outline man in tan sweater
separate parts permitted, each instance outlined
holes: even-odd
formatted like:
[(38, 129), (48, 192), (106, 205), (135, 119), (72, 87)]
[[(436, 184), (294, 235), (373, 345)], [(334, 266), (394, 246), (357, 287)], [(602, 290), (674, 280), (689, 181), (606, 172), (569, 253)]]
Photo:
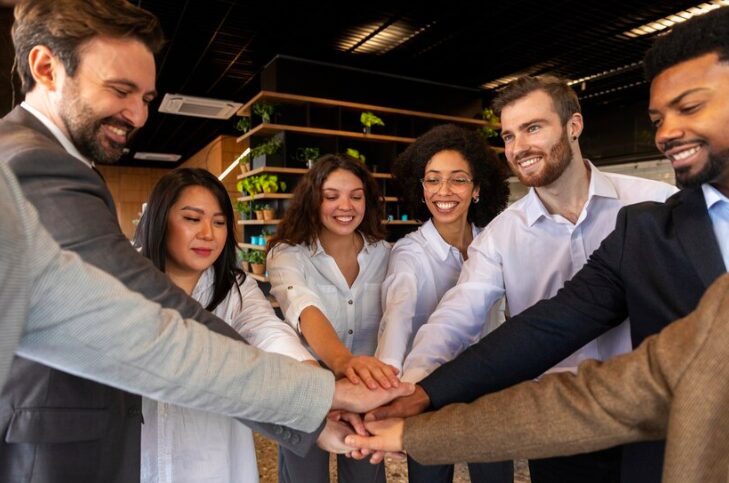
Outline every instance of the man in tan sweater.
[(547, 375), (537, 382), (529, 381), (499, 392), (484, 396), (470, 404), (452, 404), (438, 411), (404, 419), (394, 419), (364, 423), (374, 437), (349, 436), (345, 442), (351, 446), (395, 452), (405, 450), (420, 463), (441, 464), (461, 461), (474, 462), (497, 461), (522, 457), (539, 458), (587, 452), (636, 441), (667, 439), (663, 477), (664, 483), (709, 482), (729, 482), (729, 309), (729, 274), (725, 274), (711, 286), (694, 312), (647, 339), (635, 351), (602, 362), (591, 360), (581, 364), (577, 375), (567, 372)]

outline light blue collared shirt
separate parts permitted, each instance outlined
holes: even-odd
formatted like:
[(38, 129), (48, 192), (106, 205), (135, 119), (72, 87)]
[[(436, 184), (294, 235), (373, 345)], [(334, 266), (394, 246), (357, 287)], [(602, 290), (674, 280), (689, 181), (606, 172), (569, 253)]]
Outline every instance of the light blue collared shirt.
[(718, 244), (721, 252), (724, 263), (725, 272), (729, 266), (729, 198), (708, 183), (704, 183), (702, 188), (708, 211), (716, 238)]

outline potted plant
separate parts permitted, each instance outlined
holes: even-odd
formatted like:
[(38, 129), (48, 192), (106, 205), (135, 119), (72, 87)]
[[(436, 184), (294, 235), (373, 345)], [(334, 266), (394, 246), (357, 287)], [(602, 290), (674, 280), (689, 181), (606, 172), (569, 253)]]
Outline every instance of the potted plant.
[(263, 251), (259, 250), (252, 250), (249, 254), (248, 260), (250, 264), (252, 272), (257, 275), (263, 275), (265, 272), (265, 255)]
[(252, 106), (253, 113), (261, 117), (263, 123), (267, 123), (271, 122), (272, 117), (275, 111), (274, 105), (263, 101), (259, 101)]
[(255, 219), (258, 220), (264, 220), (263, 215), (263, 211), (261, 207), (259, 206), (255, 206), (254, 209)]
[(268, 221), (275, 219), (276, 212), (274, 208), (270, 205), (269, 204), (265, 204), (261, 209), (262, 209), (263, 220)]
[(363, 126), (363, 130), (365, 134), (370, 134), (372, 126), (377, 125), (381, 126), (385, 126), (385, 125), (381, 118), (380, 118), (371, 112), (367, 111), (362, 113), (360, 117), (360, 121)]
[(320, 149), (317, 147), (302, 147), (297, 150), (298, 159), (305, 162), (307, 166), (307, 168), (311, 169), (314, 163), (320, 156)]
[(364, 164), (366, 159), (365, 155), (361, 153), (357, 150), (352, 148), (347, 148), (346, 150), (346, 154), (356, 159), (358, 159)]
[(484, 121), (487, 123), (479, 129), (479, 133), (488, 140), (488, 139), (496, 137), (499, 135), (498, 131), (492, 127), (496, 125), (499, 121), (498, 117), (494, 113), (493, 109), (487, 107), (483, 109), (481, 116)]
[(251, 121), (250, 117), (240, 117), (236, 123), (235, 128), (235, 129), (244, 134), (250, 130), (251, 126)]
[(251, 169), (250, 156), (250, 150), (248, 154), (242, 152), (235, 160), (238, 164), (241, 170), (241, 173), (244, 174)]
[(251, 148), (250, 157), (252, 160), (252, 165), (253, 169), (265, 166), (282, 166), (284, 163), (284, 156), (280, 151), (284, 144), (283, 133), (280, 133), (273, 136), (255, 147)]
[(261, 188), (258, 182), (258, 176), (251, 176), (240, 180), (239, 180), (236, 186), (238, 191), (242, 193), (246, 193), (252, 197), (262, 192)]
[(260, 189), (263, 193), (271, 193), (284, 192), (286, 189), (286, 183), (278, 180), (278, 175), (264, 173), (258, 176), (257, 182)]
[(250, 270), (249, 255), (249, 250), (239, 250), (238, 253), (238, 257), (241, 267), (244, 272), (249, 272)]
[(273, 231), (272, 231), (268, 229), (263, 229), (262, 232), (261, 236), (263, 237), (264, 243), (267, 246), (270, 240), (273, 236)]
[(240, 220), (250, 220), (252, 216), (252, 203), (247, 201), (238, 201), (235, 206), (236, 210), (240, 215)]

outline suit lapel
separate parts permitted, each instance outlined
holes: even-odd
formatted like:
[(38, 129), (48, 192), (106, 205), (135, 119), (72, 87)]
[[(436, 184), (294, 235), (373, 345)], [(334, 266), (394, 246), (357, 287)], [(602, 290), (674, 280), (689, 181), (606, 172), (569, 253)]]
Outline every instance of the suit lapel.
[(677, 238), (692, 264), (707, 288), (720, 276), (726, 272), (721, 254), (711, 222), (701, 188), (684, 189), (682, 199), (674, 211), (675, 215)]

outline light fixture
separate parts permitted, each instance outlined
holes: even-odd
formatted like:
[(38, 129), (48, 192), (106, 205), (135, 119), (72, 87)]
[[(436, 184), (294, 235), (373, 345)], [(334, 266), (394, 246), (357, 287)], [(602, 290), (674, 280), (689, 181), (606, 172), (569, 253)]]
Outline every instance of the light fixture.
[(675, 13), (624, 32), (621, 34), (630, 38), (636, 38), (645, 35), (653, 34), (673, 27), (675, 24), (683, 22), (693, 17), (707, 13), (723, 6), (729, 6), (729, 0), (711, 0), (713, 1), (703, 3)]
[(428, 23), (420, 28), (405, 20), (397, 20), (390, 23), (373, 23), (354, 28), (341, 39), (337, 43), (337, 49), (346, 52), (372, 54), (384, 54), (392, 50), (415, 37), (432, 26), (435, 22)]

